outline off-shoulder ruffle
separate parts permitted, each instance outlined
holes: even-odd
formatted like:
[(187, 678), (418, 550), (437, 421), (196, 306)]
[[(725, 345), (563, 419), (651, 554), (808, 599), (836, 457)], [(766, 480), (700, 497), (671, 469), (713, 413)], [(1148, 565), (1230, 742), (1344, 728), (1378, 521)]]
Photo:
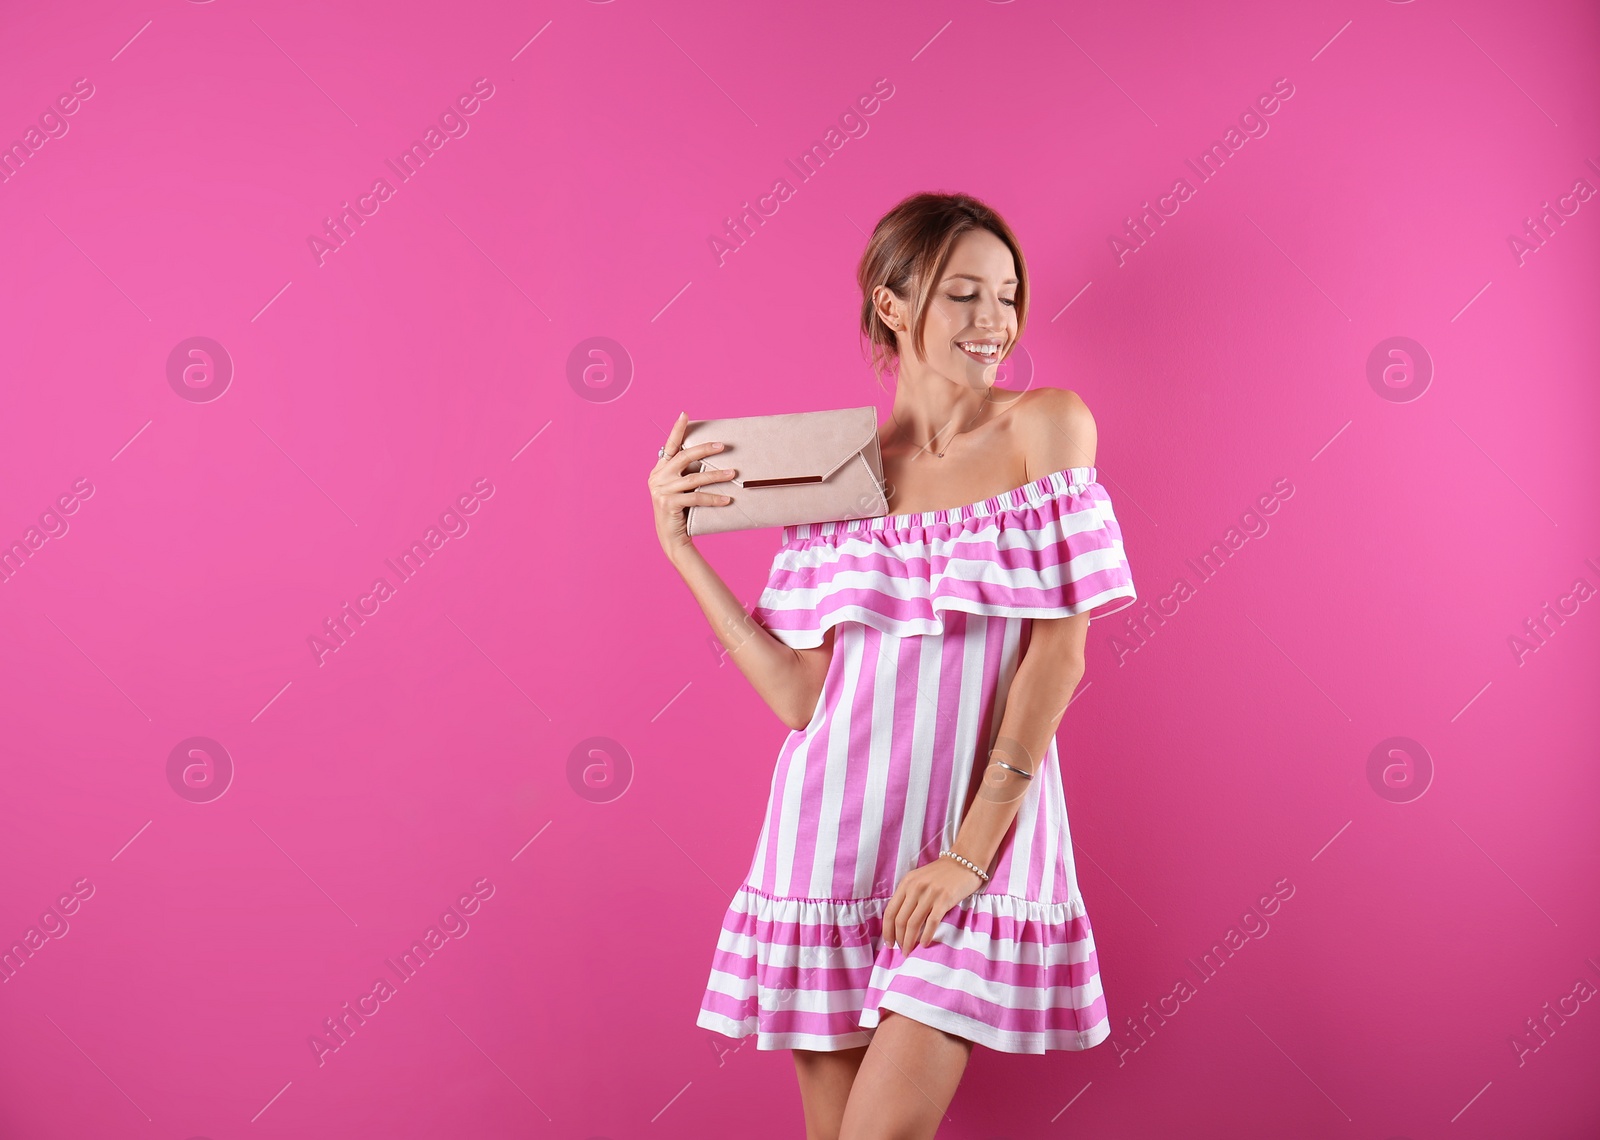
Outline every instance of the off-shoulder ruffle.
[(998, 1051), (1020, 1053), (1087, 1049), (1107, 1039), (1110, 1029), (1092, 931), (1080, 897), (1066, 903), (1042, 903), (1014, 896), (976, 893), (960, 901), (940, 922), (931, 944), (902, 951), (883, 940), (882, 919), (889, 898), (846, 900), (772, 897), (746, 884), (737, 892), (727, 912), (697, 1024), (735, 1038), (757, 1035), (757, 1049), (797, 1048), (835, 1050), (867, 1044), (884, 1011), (898, 1012)]
[(781, 641), (793, 648), (819, 647), (830, 627), (851, 620), (897, 637), (943, 633), (942, 613), (953, 611), (997, 617), (1054, 618), (1088, 612), (1091, 621), (1131, 605), (1137, 596), (1112, 501), (1091, 467), (1067, 468), (979, 503), (948, 510), (787, 526), (754, 615)]

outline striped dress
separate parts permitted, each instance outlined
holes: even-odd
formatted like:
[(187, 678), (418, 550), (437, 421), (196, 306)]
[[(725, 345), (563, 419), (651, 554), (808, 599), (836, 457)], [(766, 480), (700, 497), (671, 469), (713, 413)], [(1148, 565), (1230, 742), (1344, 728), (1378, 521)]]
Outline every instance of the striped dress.
[(930, 946), (901, 951), (883, 938), (882, 916), (900, 877), (953, 845), (1000, 727), (1010, 684), (1027, 648), (1033, 618), (1113, 614), (1137, 598), (1118, 523), (1094, 467), (1073, 467), (972, 505), (939, 511), (787, 526), (754, 616), (779, 640), (792, 648), (816, 648), (835, 627), (831, 664), (811, 720), (781, 745), (754, 858), (725, 915), (696, 1024), (736, 1039), (756, 1035), (758, 1049), (838, 1050), (868, 1043), (883, 1011), (894, 1011), (998, 1051), (1021, 1053), (1087, 1049), (1111, 1032), (1091, 928), (1077, 882), (1056, 743), (1052, 741), (998, 850), (990, 881), (944, 915)]

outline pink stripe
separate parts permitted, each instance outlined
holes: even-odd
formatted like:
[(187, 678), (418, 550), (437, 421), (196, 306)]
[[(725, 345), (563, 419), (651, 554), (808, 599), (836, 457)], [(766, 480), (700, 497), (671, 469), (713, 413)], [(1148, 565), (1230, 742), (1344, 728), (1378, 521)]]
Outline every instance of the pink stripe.
[(835, 895), (848, 897), (854, 894), (854, 881), (867, 783), (872, 717), (873, 676), (883, 644), (883, 634), (871, 627), (860, 630), (859, 678), (851, 699), (851, 737), (849, 743), (842, 811), (839, 818), (835, 846), (836, 853), (830, 888)]
[(781, 749), (773, 781), (766, 827), (770, 833), (760, 880), (761, 890), (775, 895), (783, 856), (782, 843), (796, 839), (782, 827), (786, 790), (792, 767), (804, 763), (808, 773), (815, 771), (817, 750), (825, 748), (842, 679), (831, 674), (824, 681), (827, 692), (821, 721), (810, 733), (790, 733)]
[[(779, 549), (774, 585), (785, 588), (804, 583), (806, 575), (817, 570), (879, 572), (906, 579), (920, 579), (930, 571), (945, 572), (950, 561), (979, 561), (1010, 569), (1050, 568), (1065, 565), (1080, 555), (1111, 548), (1123, 540), (1120, 524), (1109, 511), (1085, 509), (1076, 511), (1017, 511), (987, 520), (975, 520), (971, 527), (932, 539), (885, 538), (875, 534), (849, 534), (796, 542)], [(797, 566), (782, 565), (785, 552), (804, 555)]]
[[(862, 619), (899, 636), (915, 626), (939, 626), (938, 614), (953, 610), (1007, 617), (1020, 610), (1073, 611), (1109, 592), (1105, 602), (1136, 596), (1125, 553), (1111, 566), (1089, 571), (1078, 558), (1091, 551), (1121, 550), (1120, 529), (1113, 520), (1096, 519), (1093, 528), (1055, 536), (1060, 527), (1029, 535), (1022, 514), (1003, 516), (1002, 528), (1018, 527), (1038, 544), (1001, 548), (996, 540), (956, 541), (924, 558), (913, 551), (859, 550), (860, 541), (841, 551), (824, 548), (801, 549), (802, 563), (794, 567), (781, 565), (789, 551), (780, 551), (754, 614), (770, 631), (821, 632), (828, 617), (853, 608), (866, 612)], [(1059, 587), (964, 579), (955, 563), (959, 558), (1000, 566), (1005, 573), (1061, 576)], [(882, 585), (845, 585), (843, 576), (860, 570), (884, 577)], [(810, 592), (810, 601), (801, 600), (800, 592)]]
[(1116, 522), (1115, 509), (1107, 492), (1098, 483), (1090, 484), (1073, 494), (1053, 493), (1037, 502), (1003, 506), (986, 514), (900, 526), (847, 527), (815, 530), (809, 534), (802, 533), (806, 527), (785, 527), (779, 549), (800, 549), (866, 543), (878, 546), (890, 546), (906, 542), (926, 543), (932, 538), (957, 541), (986, 541), (976, 537), (985, 530), (1018, 522), (1027, 523), (1029, 529), (1055, 525), (1062, 520), (1072, 520), (1081, 524), (1085, 518), (1094, 520), (1092, 528), (1113, 528)]
[[(1021, 988), (1040, 990), (1063, 986), (1085, 987), (1098, 972), (1098, 956), (1087, 917), (1077, 916), (1060, 929), (1039, 921), (1024, 922), (958, 907), (958, 921), (943, 920), (939, 927), (943, 941), (916, 947), (908, 954), (882, 940), (882, 910), (864, 914), (860, 922), (837, 923), (763, 920), (731, 909), (723, 930), (748, 941), (750, 954), (719, 948), (713, 956), (713, 968), (744, 980), (757, 976), (766, 987), (824, 990), (845, 989), (865, 985), (864, 977), (853, 977), (878, 965), (893, 971), (912, 958), (953, 970), (971, 970), (976, 976)], [(855, 964), (781, 965), (771, 961), (773, 949), (790, 947), (819, 948), (863, 948), (873, 951), (873, 960)], [(1015, 945), (1036, 948), (1041, 961), (1027, 962), (987, 954), (975, 940), (980, 934), (991, 948), (997, 939), (1006, 941), (1008, 954), (1016, 954)], [(1082, 961), (1044, 962), (1046, 951), (1074, 945), (1087, 952)]]
[[(1064, 588), (1093, 576), (1081, 566), (1075, 572), (1071, 564), (1085, 555), (1116, 548), (1108, 537), (1080, 534), (1035, 549), (1016, 545), (997, 552), (994, 542), (971, 543), (923, 559), (913, 554), (847, 551), (825, 560), (815, 551), (813, 560), (794, 567), (774, 566), (760, 601), (764, 609), (773, 594), (822, 586), (845, 575), (874, 575), (905, 589), (919, 591), (932, 581), (935, 594), (946, 583), (995, 591), (1023, 590), (1031, 594), (1055, 591), (1055, 587), (1014, 587), (991, 578), (966, 582), (957, 577), (966, 567), (953, 564), (973, 562), (998, 567), (1006, 573), (1025, 573), (1042, 579), (1059, 578)], [(893, 596), (884, 591), (869, 588), (868, 592)], [(897, 573), (904, 568), (911, 574)]]
[[(861, 1033), (859, 1008), (847, 1008), (831, 1012), (801, 1010), (790, 1007), (761, 1010), (753, 999), (734, 998), (722, 992), (708, 989), (701, 1005), (702, 1009), (719, 1014), (741, 1023), (755, 1021), (761, 1033), (804, 1033), (830, 1037)], [(864, 988), (858, 987), (859, 992), (865, 993)]]
[(1048, 901), (1055, 902), (1070, 902), (1073, 880), (1068, 877), (1068, 863), (1071, 857), (1071, 839), (1069, 829), (1065, 822), (1068, 812), (1064, 797), (1064, 775), (1061, 769), (1058, 744), (1053, 735), (1047, 748), (1046, 761), (1049, 771), (1047, 790), (1055, 801), (1054, 813), (1059, 813), (1063, 822), (1052, 825), (1058, 828), (1060, 845), (1056, 851), (1050, 872), (1051, 878)]
[(1053, 856), (1051, 849), (1051, 833), (1057, 827), (1050, 798), (1053, 794), (1049, 782), (1049, 754), (1047, 741), (1044, 754), (1036, 759), (1035, 777), (1027, 790), (1031, 813), (1030, 826), (1032, 839), (1023, 892), (1028, 898), (1051, 902), (1055, 901), (1048, 893), (1051, 870), (1049, 861)]
[[(989, 744), (998, 735), (1000, 727), (996, 717), (997, 703), (992, 697), (984, 702), (967, 780), (968, 790), (965, 805), (968, 811), (982, 790), (982, 783), (989, 765)], [(992, 695), (999, 691), (999, 680), (1002, 670), (1007, 667), (1005, 642), (1010, 623), (982, 618), (984, 645), (981, 666), (981, 692)], [(1013, 858), (1014, 841), (1004, 843), (1000, 863), (1009, 864)], [(993, 883), (1004, 884), (1009, 871), (998, 866), (991, 874)]]
[[(1046, 858), (1051, 833), (1052, 807), (1049, 797), (1054, 794), (1049, 782), (1048, 766), (1050, 762), (1048, 745), (1054, 742), (1053, 734), (1048, 742), (1045, 755), (1034, 763), (1035, 777), (1029, 784), (1027, 791), (1031, 797), (1033, 818), (1031, 830), (1032, 841), (1024, 894), (1030, 899), (1053, 898), (1040, 893), (1047, 876)], [(1025, 625), (1022, 637), (1022, 652), (1024, 656), (1032, 638), (1032, 622)]]
[[(756, 959), (720, 952), (713, 959), (713, 968), (744, 981), (759, 979), (759, 984), (769, 989), (790, 990), (805, 992), (865, 992), (875, 963), (872, 959), (856, 966), (808, 966), (804, 968), (758, 965)], [(750, 1001), (755, 1003), (756, 995), (752, 994)]]
[[(919, 691), (923, 645), (920, 639), (905, 639), (894, 642), (896, 671), (893, 684), (893, 714), (891, 723), (890, 756), (894, 758), (885, 786), (885, 804), (899, 806), (909, 804), (917, 725), (925, 720), (924, 699)], [(892, 892), (905, 823), (904, 811), (886, 810), (885, 819), (894, 825), (883, 828), (872, 878), (868, 888), (871, 893)]]
[[(891, 893), (860, 899), (778, 897), (744, 884), (736, 892), (725, 917), (724, 928), (738, 933), (750, 930), (750, 923), (787, 924), (799, 930), (833, 927), (843, 930), (866, 928), (875, 934)], [(1071, 915), (1067, 903), (1043, 904), (1007, 895), (974, 895), (974, 905), (952, 907), (946, 923), (995, 938), (1035, 940), (1026, 938), (1031, 930), (1051, 929), (1054, 942), (1075, 942), (1089, 930), (1087, 915)], [(1038, 916), (1019, 917), (1002, 911), (1013, 908), (1039, 911)], [(777, 917), (781, 912), (812, 915), (810, 921)]]
[(1085, 1007), (1050, 1005), (1043, 1009), (1014, 1008), (979, 998), (962, 990), (943, 987), (919, 978), (896, 974), (886, 989), (868, 988), (865, 1005), (878, 1008), (884, 995), (891, 992), (902, 994), (1011, 1033), (1040, 1034), (1050, 1031), (1084, 1032), (1107, 1018), (1107, 1009), (1103, 992)]
[(780, 824), (782, 812), (783, 790), (795, 752), (805, 742), (806, 737), (792, 733), (784, 742), (776, 764), (769, 805), (769, 812), (764, 825), (767, 836), (767, 844), (759, 879), (761, 889), (769, 893), (775, 893), (779, 846), (782, 838)]
[(795, 828), (788, 884), (789, 894), (803, 896), (810, 894), (817, 846), (817, 813), (827, 809), (824, 781), (828, 765), (827, 759), (833, 735), (840, 730), (836, 717), (831, 716), (822, 732), (811, 736), (806, 757), (799, 797), (800, 804), (809, 806), (791, 817)]
[(862, 1033), (859, 1023), (859, 1011), (840, 1011), (832, 1013), (825, 1013), (791, 1009), (765, 1012), (761, 1015), (761, 1031), (769, 1033), (802, 1033), (823, 1036), (842, 1036), (849, 1033)]
[[(816, 589), (815, 604), (794, 599), (764, 597), (756, 609), (759, 616), (786, 614), (798, 610), (803, 612), (830, 601), (840, 605), (883, 606), (883, 612), (904, 620), (928, 613), (932, 601), (950, 599), (1021, 608), (1049, 606), (1069, 606), (1108, 589), (1132, 582), (1125, 563), (1064, 577), (1062, 586), (1030, 585), (961, 579), (946, 572), (926, 594), (898, 595), (873, 586), (834, 584), (843, 572), (827, 568), (807, 572), (804, 580), (780, 584), (779, 579), (788, 576), (776, 571), (769, 589), (771, 594)], [(1027, 569), (1044, 571), (1052, 567), (1035, 565)]]
[[(1086, 960), (1077, 962), (1030, 963), (1008, 958), (992, 958), (976, 947), (955, 945), (939, 942), (914, 948), (911, 957), (952, 970), (968, 970), (981, 979), (1037, 991), (1066, 986), (1085, 987), (1098, 973), (1098, 955), (1090, 937), (1086, 933), (1082, 939), (1074, 939), (1087, 949)], [(908, 956), (897, 948), (885, 946), (880, 960), (886, 969), (897, 969), (905, 963)], [(1036, 932), (1021, 944), (1049, 948), (1062, 943), (1042, 940), (1042, 932)]]
[(740, 1022), (756, 1020), (760, 1032), (772, 1034), (787, 1033), (802, 1033), (826, 1037), (839, 1037), (864, 1033), (859, 1024), (859, 1010), (848, 1010), (826, 1013), (787, 1009), (774, 1011), (758, 1010), (753, 1002), (743, 1002), (714, 991), (710, 991), (701, 1007)]
[[(1086, 915), (1056, 923), (969, 907), (956, 907), (941, 925), (942, 936), (958, 944), (939, 942), (911, 951), (917, 960), (951, 972), (948, 986), (898, 973), (908, 956), (882, 941), (882, 911), (888, 900), (774, 899), (747, 886), (739, 889), (725, 917), (724, 929), (745, 952), (717, 948), (712, 968), (751, 988), (748, 997), (733, 997), (707, 986), (700, 1008), (734, 1022), (740, 1035), (755, 1032), (768, 1039), (794, 1034), (825, 1042), (862, 1039), (862, 1010), (879, 1010), (885, 993), (900, 993), (1006, 1032), (1038, 1038), (1037, 1051), (1044, 1051), (1044, 1035), (1082, 1033), (1106, 1020), (1103, 995), (1076, 1009), (1066, 1004), (1065, 991), (1088, 986), (1098, 974), (1098, 957)], [(960, 988), (955, 971), (965, 971), (1038, 999), (1045, 1009), (1017, 1008), (971, 995)], [(836, 947), (835, 961), (826, 965), (775, 965), (776, 952), (797, 947), (814, 960), (820, 947)], [(1014, 957), (1046, 953), (1074, 943), (1085, 953), (1082, 962), (1020, 963)], [(975, 942), (981, 937), (1017, 942), (1031, 949), (1019, 956), (1016, 946), (1007, 946), (1001, 959), (990, 958)], [(798, 1009), (803, 995), (823, 995), (840, 1009), (830, 1013)], [(1007, 896), (990, 899), (990, 905), (1048, 912), (1054, 909)], [(837, 959), (851, 950), (863, 960), (848, 966)], [(883, 971), (890, 974), (882, 988), (871, 983)]]

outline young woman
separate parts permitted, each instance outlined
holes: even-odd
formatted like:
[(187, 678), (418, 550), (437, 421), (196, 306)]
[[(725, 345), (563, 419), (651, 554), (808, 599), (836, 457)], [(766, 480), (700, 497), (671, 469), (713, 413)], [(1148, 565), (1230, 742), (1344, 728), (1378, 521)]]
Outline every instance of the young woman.
[(735, 1038), (757, 1035), (757, 1049), (793, 1049), (809, 1140), (934, 1136), (976, 1043), (1011, 1054), (1090, 1048), (1110, 1035), (1092, 932), (1076, 879), (1054, 732), (1083, 674), (1087, 621), (1132, 604), (1136, 596), (1117, 521), (1095, 471), (1096, 423), (1077, 394), (1052, 387), (1018, 393), (995, 387), (996, 369), (1022, 336), (1029, 283), (1018, 241), (997, 213), (968, 195), (926, 194), (910, 196), (879, 221), (860, 263), (861, 325), (880, 377), (889, 357), (897, 364), (891, 416), (879, 429), (891, 515), (785, 527), (768, 583), (752, 616), (685, 535), (685, 510), (732, 501), (719, 483), (737, 470), (684, 473), (719, 443), (680, 447), (688, 419), (680, 414), (649, 477), (659, 541), (742, 673), (791, 731), (780, 751), (756, 856), (724, 919), (697, 1024)]

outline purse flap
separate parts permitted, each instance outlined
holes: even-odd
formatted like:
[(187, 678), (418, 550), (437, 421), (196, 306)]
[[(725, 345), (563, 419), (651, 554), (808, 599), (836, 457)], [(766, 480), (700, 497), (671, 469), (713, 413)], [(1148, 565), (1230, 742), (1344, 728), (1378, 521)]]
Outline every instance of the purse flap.
[[(877, 434), (876, 408), (866, 407), (746, 418), (737, 444), (728, 451), (700, 459), (701, 470), (737, 469), (739, 474), (727, 482), (743, 489), (823, 483), (873, 442)], [(802, 417), (809, 421), (805, 435), (794, 431), (791, 421)], [(702, 435), (716, 439), (716, 421), (707, 421)]]

